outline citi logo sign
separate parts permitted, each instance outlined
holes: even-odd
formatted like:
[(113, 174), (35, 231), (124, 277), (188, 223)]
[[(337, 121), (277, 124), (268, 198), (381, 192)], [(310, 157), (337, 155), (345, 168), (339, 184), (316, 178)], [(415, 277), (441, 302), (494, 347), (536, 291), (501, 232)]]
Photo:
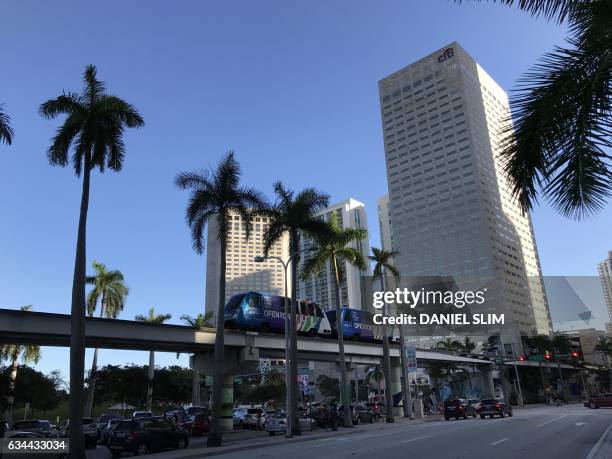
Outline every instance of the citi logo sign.
[(454, 49), (452, 48), (448, 48), (444, 50), (444, 51), (438, 58), (438, 62), (442, 63), (443, 62), (453, 57), (454, 55)]

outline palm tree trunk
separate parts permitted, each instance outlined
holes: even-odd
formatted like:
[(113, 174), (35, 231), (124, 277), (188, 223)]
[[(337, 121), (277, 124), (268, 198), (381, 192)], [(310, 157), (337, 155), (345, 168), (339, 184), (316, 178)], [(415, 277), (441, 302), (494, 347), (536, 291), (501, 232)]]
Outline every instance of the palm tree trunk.
[(94, 402), (95, 392), (97, 366), (98, 352), (98, 348), (95, 348), (92, 362), (92, 366), (89, 378), (89, 385), (87, 393), (87, 397), (86, 406), (84, 412), (84, 417), (92, 417), (93, 406)]
[[(222, 446), (221, 420), (223, 407), (222, 402), (224, 375), (224, 317), (226, 261), (226, 245), (225, 234), (221, 239), (220, 269), (219, 282), (219, 296), (217, 308), (216, 335), (214, 349), (214, 362), (212, 396), (212, 402), (210, 430), (207, 440), (207, 446), (211, 447)], [(219, 228), (225, 226), (223, 221), (219, 221)], [(226, 215), (219, 215), (218, 219), (225, 219)]]
[[(383, 368), (385, 383), (385, 393), (386, 415), (386, 423), (394, 423), (393, 406), (393, 401), (391, 388), (390, 365), (390, 357), (387, 325), (383, 322), (382, 328), (383, 364)], [(380, 276), (381, 282), (381, 286), (383, 293), (385, 290), (385, 284), (384, 273)], [(385, 303), (384, 308), (385, 313), (387, 316), (387, 308)]]
[(337, 261), (334, 255), (332, 259), (334, 274), (335, 289), (337, 297), (336, 304), (336, 328), (338, 339), (340, 371), (341, 381), (340, 383), (341, 399), (343, 407), (344, 427), (352, 427), (353, 425), (350, 409), (350, 397), (348, 392), (345, 354), (344, 347), (343, 324), (343, 318), (341, 314), (341, 304), (342, 300), (341, 296), (339, 276)]
[[(292, 420), (291, 425), (292, 430), (291, 434), (295, 434), (300, 435), (298, 412), (297, 373), (298, 356), (297, 341), (297, 261), (297, 256), (291, 261), (291, 276), (292, 280), (291, 297), (290, 328), (290, 351), (289, 374), (290, 378), (289, 385), (289, 399), (290, 405), (288, 413)], [(299, 249), (299, 241), (297, 231), (291, 231), (291, 246), (295, 254)]]
[(85, 290), (86, 268), (86, 228), (90, 188), (90, 179), (91, 171), (89, 151), (84, 155), (83, 181), (78, 230), (71, 304), (70, 339), (70, 397), (69, 410), (70, 432), (70, 459), (84, 459), (85, 451), (82, 416), (84, 401), (84, 368), (85, 346)]
[(10, 376), (9, 389), (10, 397), (7, 409), (6, 420), (11, 427), (13, 419), (14, 394), (15, 390), (17, 373), (18, 369), (18, 354), (12, 356), (11, 363), (11, 369)]
[(152, 411), (153, 390), (154, 370), (155, 366), (155, 362), (154, 351), (150, 351), (149, 359), (148, 376), (147, 399), (147, 410)]

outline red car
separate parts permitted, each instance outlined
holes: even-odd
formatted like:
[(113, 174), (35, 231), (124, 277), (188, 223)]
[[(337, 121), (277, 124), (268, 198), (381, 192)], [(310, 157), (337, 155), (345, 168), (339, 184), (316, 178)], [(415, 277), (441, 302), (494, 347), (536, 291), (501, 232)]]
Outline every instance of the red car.
[(606, 393), (599, 395), (590, 397), (589, 402), (589, 407), (592, 408), (608, 407), (612, 407), (612, 393)]
[(195, 436), (195, 435), (199, 436), (205, 433), (209, 433), (209, 427), (210, 419), (207, 414), (198, 414), (183, 422), (179, 426), (191, 434), (189, 435)]

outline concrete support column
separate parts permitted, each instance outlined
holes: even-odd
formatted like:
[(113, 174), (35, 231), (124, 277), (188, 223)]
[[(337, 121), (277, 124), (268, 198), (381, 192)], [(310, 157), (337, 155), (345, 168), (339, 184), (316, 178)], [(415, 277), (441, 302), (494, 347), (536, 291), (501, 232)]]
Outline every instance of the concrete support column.
[[(392, 397), (401, 392), (401, 362), (399, 358), (391, 358), (391, 365), (390, 372), (391, 380), (389, 385), (385, 384), (385, 390), (390, 390)], [(393, 412), (395, 416), (402, 416), (402, 408), (398, 406), (399, 407), (393, 407)]]
[(483, 396), (488, 398), (495, 397), (495, 393), (493, 377), (493, 369), (485, 367), (481, 369), (481, 373), (483, 382)]
[(233, 431), (233, 379), (234, 379), (233, 375), (225, 375), (223, 381), (222, 404), (222, 408), (221, 427), (223, 431)]

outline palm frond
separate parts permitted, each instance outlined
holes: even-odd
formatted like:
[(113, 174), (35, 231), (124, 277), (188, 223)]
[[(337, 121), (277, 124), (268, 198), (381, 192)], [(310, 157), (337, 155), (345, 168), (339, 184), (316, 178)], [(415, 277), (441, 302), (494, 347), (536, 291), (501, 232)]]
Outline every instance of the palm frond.
[(11, 119), (9, 115), (5, 113), (3, 109), (4, 105), (0, 103), (0, 142), (3, 142), (11, 146), (14, 135), (14, 131), (11, 125)]
[[(490, 0), (494, 3), (498, 3), (509, 6), (516, 6), (520, 9), (536, 17), (542, 17), (547, 20), (554, 21), (560, 24), (566, 19), (576, 14), (584, 4), (591, 0)], [(457, 3), (462, 3), (462, 0), (456, 0)]]

